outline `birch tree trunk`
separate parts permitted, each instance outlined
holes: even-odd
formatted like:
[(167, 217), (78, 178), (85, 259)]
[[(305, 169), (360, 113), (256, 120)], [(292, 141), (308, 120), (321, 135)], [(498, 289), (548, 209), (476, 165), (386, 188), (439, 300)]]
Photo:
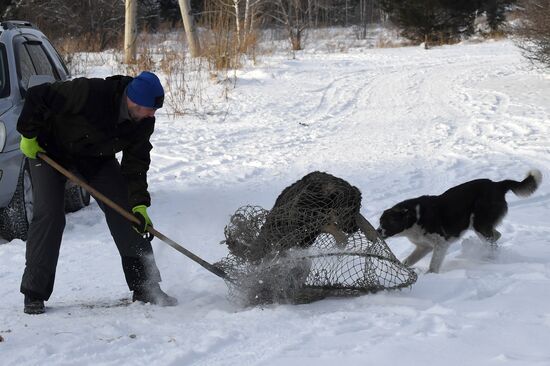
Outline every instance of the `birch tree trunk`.
[(125, 63), (128, 64), (135, 62), (136, 58), (136, 51), (137, 29), (136, 25), (137, 11), (137, 0), (126, 0), (125, 11), (125, 34), (124, 41), (125, 59)]
[(251, 32), (251, 30), (249, 26), (250, 20), (250, 1), (252, 0), (246, 0), (245, 3), (244, 23), (243, 28), (244, 37), (245, 46), (248, 42), (247, 41), (248, 37)]
[(196, 57), (200, 56), (200, 44), (197, 36), (196, 31), (195, 25), (193, 19), (190, 14), (191, 10), (189, 0), (178, 0), (182, 17), (187, 38), (189, 46), (189, 50), (192, 57)]
[(241, 24), (239, 6), (240, 0), (233, 0), (233, 3), (235, 11), (236, 34), (237, 41), (237, 45), (239, 50), (241, 49), (242, 38), (241, 31), (240, 22)]

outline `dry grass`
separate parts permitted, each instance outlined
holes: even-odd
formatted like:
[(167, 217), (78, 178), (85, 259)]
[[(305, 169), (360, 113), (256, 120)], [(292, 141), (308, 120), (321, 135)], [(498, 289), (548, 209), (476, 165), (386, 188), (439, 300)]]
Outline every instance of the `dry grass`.
[(165, 76), (165, 103), (169, 107), (168, 113), (174, 116), (180, 116), (191, 112), (200, 110), (205, 103), (204, 92), (207, 72), (202, 58), (195, 58), (185, 57), (185, 54), (171, 50), (167, 50), (164, 54), (158, 65), (161, 71)]
[(240, 60), (240, 56), (238, 44), (238, 40), (234, 31), (234, 23), (229, 13), (225, 12), (222, 8), (215, 7), (215, 5), (210, 5), (213, 6), (207, 18), (209, 19), (204, 19), (207, 31), (203, 33), (201, 41), (203, 45), (203, 55), (207, 60), (212, 70), (225, 71), (241, 67)]
[[(142, 47), (141, 45), (136, 53), (136, 58), (134, 62), (128, 63), (123, 63), (121, 60), (121, 63), (125, 65), (126, 69), (126, 74), (131, 75), (138, 75), (141, 71), (148, 70), (156, 70), (156, 63), (154, 60), (153, 52), (148, 43), (141, 43)], [(121, 52), (121, 58), (123, 55)]]

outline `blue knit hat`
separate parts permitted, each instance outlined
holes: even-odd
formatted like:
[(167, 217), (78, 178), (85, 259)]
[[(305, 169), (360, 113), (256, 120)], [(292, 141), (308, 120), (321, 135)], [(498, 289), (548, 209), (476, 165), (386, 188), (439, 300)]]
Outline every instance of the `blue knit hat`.
[(164, 98), (164, 90), (158, 77), (153, 72), (143, 71), (128, 84), (127, 91), (127, 95), (130, 100), (140, 106), (157, 109), (162, 107)]

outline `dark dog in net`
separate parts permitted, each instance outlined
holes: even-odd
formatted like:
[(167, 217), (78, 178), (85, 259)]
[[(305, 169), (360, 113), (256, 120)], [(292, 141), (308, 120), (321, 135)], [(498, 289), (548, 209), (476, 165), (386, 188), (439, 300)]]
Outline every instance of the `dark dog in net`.
[(246, 305), (253, 305), (275, 303), (306, 303), (330, 296), (355, 295), (387, 289), (395, 289), (410, 286), (416, 281), (416, 273), (400, 263), (369, 223), (360, 215), (361, 191), (344, 180), (323, 172), (312, 172), (283, 190), (270, 211), (257, 206), (244, 206), (237, 210), (224, 230), (226, 244), (230, 254), (216, 265), (226, 272), (230, 299)]

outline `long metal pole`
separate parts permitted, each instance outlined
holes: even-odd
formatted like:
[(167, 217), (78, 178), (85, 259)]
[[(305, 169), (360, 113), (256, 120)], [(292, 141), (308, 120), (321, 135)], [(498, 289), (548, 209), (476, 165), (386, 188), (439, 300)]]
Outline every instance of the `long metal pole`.
[[(43, 153), (38, 153), (37, 156), (76, 184), (85, 189), (97, 200), (105, 204), (133, 223), (139, 224), (140, 222), (134, 215), (126, 211), (120, 206), (98, 191), (96, 190), (74, 174), (69, 171)], [(150, 226), (147, 229), (150, 233), (200, 265), (204, 268), (216, 275), (224, 279), (229, 279), (226, 273), (219, 268), (207, 262), (182, 246)]]

